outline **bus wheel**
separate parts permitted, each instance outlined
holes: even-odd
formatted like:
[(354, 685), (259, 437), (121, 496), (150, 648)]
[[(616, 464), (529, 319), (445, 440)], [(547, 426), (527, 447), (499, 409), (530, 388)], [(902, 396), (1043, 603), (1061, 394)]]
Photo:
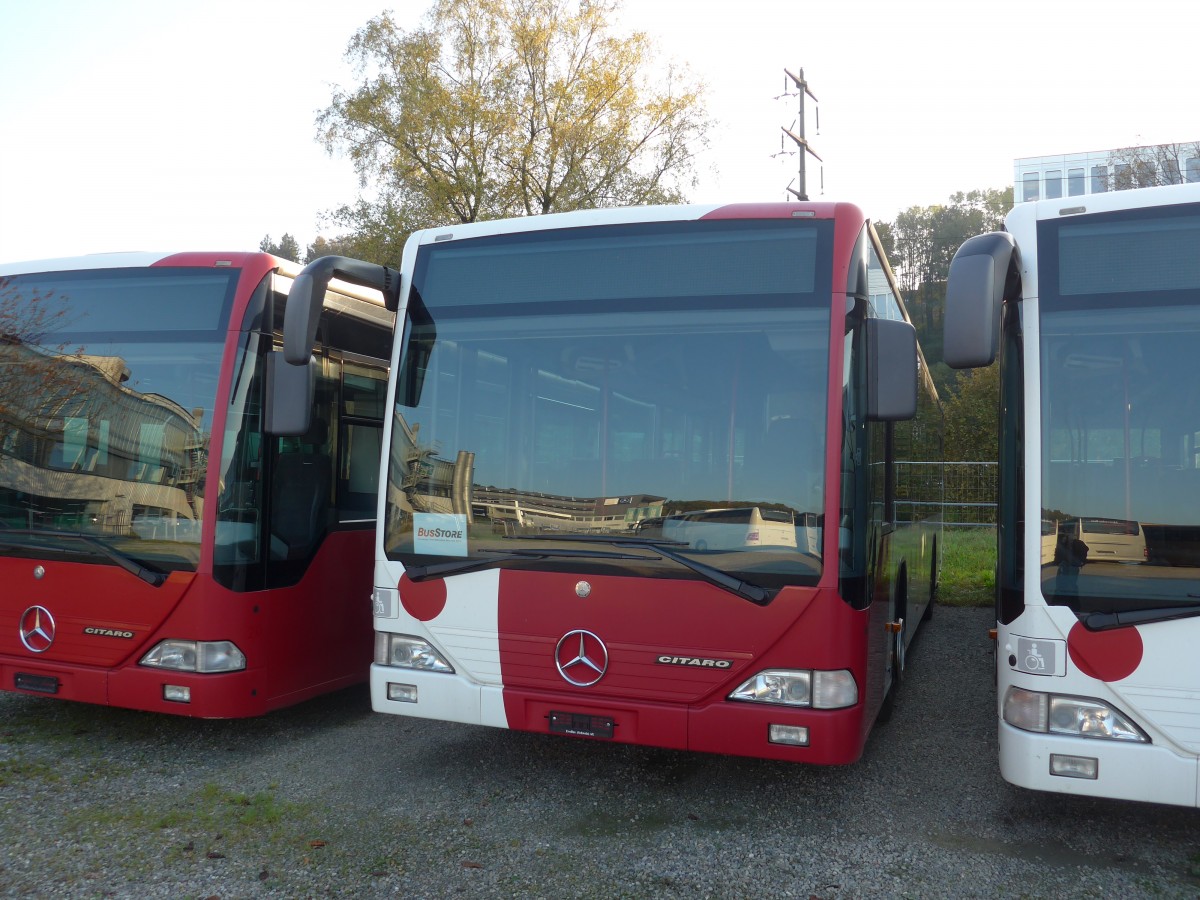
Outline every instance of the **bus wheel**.
[(877, 716), (877, 723), (886, 723), (891, 719), (894, 711), (896, 699), (903, 677), (903, 672), (905, 664), (904, 625), (904, 618), (899, 618), (896, 622), (892, 637), (890, 650), (891, 658), (891, 680)]
[(930, 621), (933, 616), (933, 611), (938, 591), (939, 585), (938, 580), (939, 576), (938, 561), (938, 545), (935, 538), (932, 558), (932, 562), (930, 578), (930, 588), (928, 604), (921, 618), (922, 623)]
[(906, 649), (906, 632), (908, 589), (907, 568), (902, 563), (898, 577), (894, 609), (895, 622), (893, 628), (893, 645), (892, 652), (893, 674), (893, 687), (901, 682), (904, 672)]

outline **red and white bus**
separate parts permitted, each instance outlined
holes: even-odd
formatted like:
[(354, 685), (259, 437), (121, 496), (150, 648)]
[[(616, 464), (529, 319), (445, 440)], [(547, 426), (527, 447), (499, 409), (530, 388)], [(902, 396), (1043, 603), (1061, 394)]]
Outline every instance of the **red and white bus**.
[(974, 237), (960, 248), (949, 272), (944, 353), (949, 364), (964, 368), (990, 364), (999, 352), (1001, 385), (1000, 479), (997, 602), (997, 667), (1000, 767), (1005, 780), (1042, 791), (1200, 806), (1200, 672), (1195, 659), (1200, 636), (1200, 214), (1200, 183), (1019, 204), (1007, 217), (1004, 232)]
[[(663, 747), (818, 763), (853, 762), (896, 683), (917, 623), (929, 613), (937, 572), (940, 479), (933, 465), (927, 497), (897, 497), (895, 462), (913, 457), (936, 463), (940, 453), (941, 411), (876, 234), (857, 206), (801, 203), (596, 210), (431, 229), (413, 234), (404, 250), (384, 468), (374, 594), (376, 643), (371, 685), (374, 709), (388, 713)], [(351, 261), (328, 258), (312, 267), (315, 292), (330, 273), (349, 278)], [(355, 276), (387, 291), (397, 273), (367, 267)], [(284, 355), (301, 362), (309, 351), (302, 336)]]
[(366, 679), (371, 656), (370, 575), (387, 368), (393, 321), (378, 292), (338, 284), (318, 300), (314, 363), (301, 371), (313, 378), (315, 412), (307, 434), (273, 437), (266, 393), (289, 290), (299, 266), (259, 253), (182, 253), (173, 255), (120, 254), (0, 265), (0, 584), (0, 689), (108, 705), (202, 717), (249, 717)]

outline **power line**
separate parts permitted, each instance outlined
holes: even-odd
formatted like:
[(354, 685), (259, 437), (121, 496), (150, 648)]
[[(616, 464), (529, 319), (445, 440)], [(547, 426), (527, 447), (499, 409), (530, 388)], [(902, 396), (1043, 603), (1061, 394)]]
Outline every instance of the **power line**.
[[(804, 76), (804, 71), (801, 67), (798, 75), (785, 68), (785, 78), (784, 93), (779, 97), (798, 96), (799, 110), (797, 119), (792, 128), (780, 126), (783, 134), (794, 142), (798, 148), (798, 170), (799, 190), (788, 184), (787, 191), (801, 201), (807, 201), (806, 161), (809, 153), (820, 162), (824, 161), (817, 153), (805, 136), (806, 115), (805, 110), (805, 98), (811, 98), (814, 104), (819, 102), (809, 88)], [(819, 108), (814, 107), (816, 131), (819, 135)], [(783, 139), (781, 135), (781, 154), (785, 153)], [(789, 91), (788, 80), (796, 91)], [(823, 188), (823, 166), (821, 176)]]

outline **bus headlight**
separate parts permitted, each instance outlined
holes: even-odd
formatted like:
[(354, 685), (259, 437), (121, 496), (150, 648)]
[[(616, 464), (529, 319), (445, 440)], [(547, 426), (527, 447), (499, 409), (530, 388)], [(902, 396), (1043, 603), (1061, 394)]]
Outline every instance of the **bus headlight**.
[(851, 672), (847, 670), (824, 671), (771, 669), (760, 672), (742, 684), (729, 695), (729, 699), (753, 702), (824, 709), (835, 709), (853, 706), (858, 700), (857, 687)]
[(1011, 687), (1006, 692), (1003, 705), (1003, 719), (1007, 723), (1021, 729), (1034, 732), (1145, 743), (1150, 742), (1145, 734), (1125, 716), (1106, 703), (1097, 699), (1049, 694)]
[(375, 639), (375, 662), (381, 665), (437, 672), (454, 673), (454, 669), (430, 643), (418, 637), (377, 632)]
[(193, 641), (169, 639), (160, 642), (144, 655), (139, 664), (145, 666), (180, 671), (203, 673), (218, 673), (244, 670), (246, 666), (246, 657), (231, 641)]

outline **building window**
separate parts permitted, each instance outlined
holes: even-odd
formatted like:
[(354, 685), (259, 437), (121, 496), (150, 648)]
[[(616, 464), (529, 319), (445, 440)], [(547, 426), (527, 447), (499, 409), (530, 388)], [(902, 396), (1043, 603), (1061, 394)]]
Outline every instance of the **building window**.
[(1091, 193), (1100, 193), (1107, 192), (1108, 188), (1108, 171), (1106, 165), (1094, 165), (1091, 169)]
[(1185, 161), (1185, 178), (1188, 183), (1193, 183), (1200, 182), (1200, 157), (1193, 157)]
[(1182, 180), (1178, 159), (1174, 158), (1164, 159), (1162, 170), (1164, 184), (1172, 185), (1181, 184)]
[(1113, 186), (1115, 190), (1125, 190), (1133, 187), (1133, 183), (1130, 164), (1125, 163), (1119, 163), (1114, 165)]
[(1024, 174), (1022, 184), (1022, 197), (1024, 201), (1035, 201), (1040, 199), (1040, 174), (1035, 172)]
[(1046, 199), (1062, 198), (1062, 190), (1062, 174), (1061, 170), (1048, 170), (1046, 173)]
[(1068, 196), (1079, 196), (1085, 194), (1085, 187), (1084, 170), (1081, 166), (1080, 168), (1073, 168), (1068, 170)]

